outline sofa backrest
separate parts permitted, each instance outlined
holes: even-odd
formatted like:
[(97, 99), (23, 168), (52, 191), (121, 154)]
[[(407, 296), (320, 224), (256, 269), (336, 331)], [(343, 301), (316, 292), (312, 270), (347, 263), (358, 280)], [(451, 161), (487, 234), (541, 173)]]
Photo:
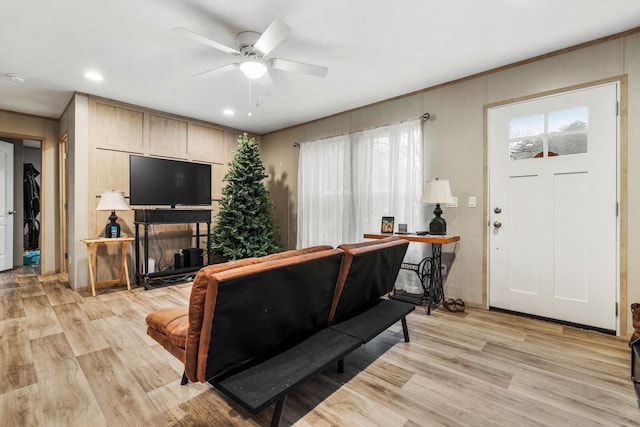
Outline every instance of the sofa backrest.
[(332, 249), (331, 246), (322, 245), (296, 250), (285, 251), (261, 257), (256, 257), (248, 258), (210, 265), (202, 268), (197, 274), (194, 279), (190, 296), (188, 317), (189, 321), (185, 349), (185, 373), (190, 380), (195, 380), (197, 377), (197, 362), (204, 311), (205, 300), (210, 278), (213, 274), (237, 268), (278, 259), (282, 259), (304, 254)]
[(408, 246), (409, 242), (394, 235), (384, 239), (356, 244), (341, 245), (337, 248), (344, 250), (344, 255), (329, 318), (329, 323), (335, 323), (352, 317), (365, 310), (376, 303), (380, 297), (392, 291)]
[(197, 358), (197, 379), (204, 382), (212, 379), (233, 368), (257, 359), (263, 358), (294, 344), (320, 329), (327, 326), (337, 279), (344, 251), (337, 249), (312, 252), (280, 259), (274, 259), (212, 274), (208, 279)]
[(259, 262), (263, 262), (277, 260), (305, 254), (315, 252), (328, 250), (332, 250), (334, 248), (329, 245), (319, 245), (306, 248), (290, 250), (276, 253), (256, 258)]

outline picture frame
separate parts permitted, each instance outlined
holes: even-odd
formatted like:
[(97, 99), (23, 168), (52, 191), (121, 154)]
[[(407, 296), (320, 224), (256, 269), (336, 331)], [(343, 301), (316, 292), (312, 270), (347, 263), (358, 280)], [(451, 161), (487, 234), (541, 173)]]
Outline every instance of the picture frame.
[(384, 216), (386, 217), (382, 217), (381, 226), (381, 233), (393, 233), (394, 231), (394, 217), (388, 217)]

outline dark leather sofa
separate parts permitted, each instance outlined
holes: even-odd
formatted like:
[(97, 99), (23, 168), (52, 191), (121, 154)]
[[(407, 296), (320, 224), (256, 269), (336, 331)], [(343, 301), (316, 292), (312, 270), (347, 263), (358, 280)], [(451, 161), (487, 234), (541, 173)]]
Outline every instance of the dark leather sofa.
[(414, 305), (382, 298), (392, 290), (408, 245), (407, 241), (392, 237), (381, 240), (340, 246), (334, 249), (329, 246), (319, 246), (208, 266), (199, 271), (194, 280), (189, 305), (156, 311), (147, 316), (148, 334), (185, 364), (183, 384), (192, 381), (208, 382), (255, 415), (277, 401), (271, 425), (278, 425), (288, 392), (336, 361), (341, 371), (346, 355), (376, 336), (398, 321), (402, 321), (405, 342), (409, 340), (405, 316), (414, 309)]

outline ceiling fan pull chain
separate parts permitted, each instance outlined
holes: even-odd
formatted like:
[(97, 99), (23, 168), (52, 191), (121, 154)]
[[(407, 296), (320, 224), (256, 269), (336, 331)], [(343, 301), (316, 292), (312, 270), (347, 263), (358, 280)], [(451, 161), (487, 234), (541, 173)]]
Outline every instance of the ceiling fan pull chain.
[(252, 83), (253, 85), (252, 79), (249, 79), (249, 112), (248, 114), (251, 118), (252, 114), (251, 110), (252, 102)]

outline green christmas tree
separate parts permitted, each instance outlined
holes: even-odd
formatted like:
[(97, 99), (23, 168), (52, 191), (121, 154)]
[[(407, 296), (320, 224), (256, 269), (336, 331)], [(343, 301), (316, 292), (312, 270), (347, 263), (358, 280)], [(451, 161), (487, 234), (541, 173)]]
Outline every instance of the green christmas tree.
[(264, 185), (264, 179), (268, 177), (263, 166), (255, 139), (245, 133), (238, 138), (238, 147), (229, 171), (223, 179), (227, 183), (223, 190), (216, 224), (213, 230), (210, 250), (212, 254), (221, 256), (228, 260), (232, 260), (265, 255), (281, 251), (281, 244), (278, 231), (273, 214), (274, 206)]

